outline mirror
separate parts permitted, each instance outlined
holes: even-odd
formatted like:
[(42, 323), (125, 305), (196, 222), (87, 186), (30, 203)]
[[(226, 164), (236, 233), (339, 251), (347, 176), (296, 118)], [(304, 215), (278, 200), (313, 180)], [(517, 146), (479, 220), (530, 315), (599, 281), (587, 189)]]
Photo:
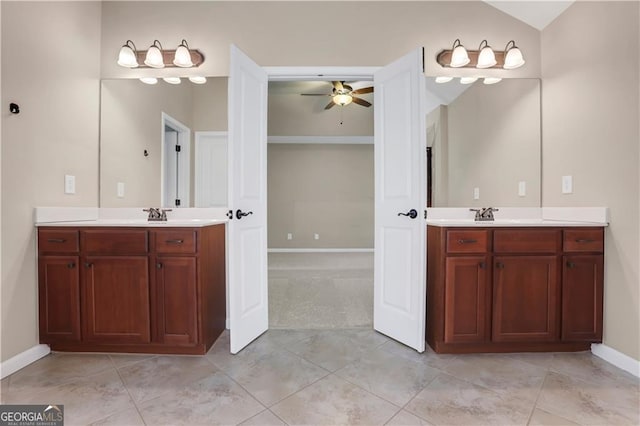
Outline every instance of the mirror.
[[(178, 195), (183, 201), (182, 206), (208, 207), (227, 206), (226, 179), (227, 77), (208, 78), (206, 85), (196, 85), (184, 80), (181, 85), (171, 85), (161, 81), (156, 85), (145, 85), (136, 79), (103, 80), (101, 96), (100, 167), (100, 207), (174, 206), (175, 195), (168, 192), (177, 176), (179, 182), (188, 183), (188, 189), (178, 188)], [(540, 81), (536, 79), (505, 79), (494, 85), (484, 85), (480, 80), (471, 85), (462, 85), (455, 79), (447, 84), (436, 84), (433, 78), (427, 78), (429, 113), (427, 117), (427, 143), (431, 150), (432, 207), (500, 206), (521, 207), (539, 207), (541, 203), (541, 152)], [(187, 128), (189, 143), (187, 167), (178, 165), (171, 176), (171, 167), (163, 159), (171, 154), (162, 150), (180, 124)], [(201, 182), (214, 182), (208, 188)], [(163, 113), (169, 126), (163, 125)], [(475, 187), (479, 197), (474, 199)]]
[(206, 84), (194, 84), (185, 79), (178, 85), (169, 84), (161, 80), (155, 85), (144, 84), (139, 79), (123, 79), (103, 80), (101, 84), (100, 159), (100, 207), (221, 207), (227, 205), (226, 133), (227, 123), (227, 78), (208, 78)]
[(488, 85), (479, 80), (469, 85), (461, 85), (457, 79), (445, 84), (437, 84), (429, 77), (427, 85), (430, 96), (431, 110), (427, 117), (427, 142), (431, 155), (431, 207), (499, 206), (520, 207), (539, 207), (541, 203), (541, 131), (540, 108), (540, 81), (536, 79), (504, 79), (498, 83)]

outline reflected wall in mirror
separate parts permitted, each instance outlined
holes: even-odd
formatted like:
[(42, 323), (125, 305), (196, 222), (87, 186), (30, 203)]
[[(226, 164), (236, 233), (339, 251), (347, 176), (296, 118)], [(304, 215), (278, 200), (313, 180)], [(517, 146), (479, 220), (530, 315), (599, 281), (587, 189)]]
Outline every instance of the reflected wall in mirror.
[(432, 108), (427, 117), (427, 145), (431, 147), (432, 207), (502, 206), (517, 207), (539, 207), (541, 203), (541, 133), (540, 110), (540, 81), (536, 79), (504, 79), (497, 84), (485, 85), (480, 80), (471, 85), (463, 86), (455, 79), (451, 83), (441, 84), (433, 83), (433, 79), (427, 79)]
[[(176, 207), (175, 199), (181, 199), (180, 207), (221, 207), (227, 204), (226, 136), (227, 120), (227, 78), (208, 78), (207, 83), (200, 85), (192, 84), (186, 79), (179, 85), (167, 84), (161, 80), (155, 85), (147, 85), (136, 79), (103, 80), (101, 87), (100, 161), (100, 207), (148, 207), (153, 206)], [(181, 146), (180, 151), (176, 152), (176, 144)]]

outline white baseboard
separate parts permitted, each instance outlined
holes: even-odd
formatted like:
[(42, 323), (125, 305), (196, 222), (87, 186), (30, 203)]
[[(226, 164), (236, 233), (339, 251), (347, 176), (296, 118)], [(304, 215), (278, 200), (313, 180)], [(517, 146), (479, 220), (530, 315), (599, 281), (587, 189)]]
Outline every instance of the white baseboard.
[(228, 331), (230, 328), (230, 320), (227, 316), (225, 324), (225, 327)]
[(50, 353), (50, 346), (43, 344), (38, 344), (27, 350), (5, 361), (0, 364), (0, 375), (2, 379), (10, 375), (36, 361)]
[(375, 249), (371, 248), (269, 248), (267, 251), (270, 253), (373, 253)]
[(634, 359), (610, 347), (603, 344), (591, 344), (591, 352), (596, 356), (619, 368), (628, 372), (637, 377), (640, 377), (640, 361)]

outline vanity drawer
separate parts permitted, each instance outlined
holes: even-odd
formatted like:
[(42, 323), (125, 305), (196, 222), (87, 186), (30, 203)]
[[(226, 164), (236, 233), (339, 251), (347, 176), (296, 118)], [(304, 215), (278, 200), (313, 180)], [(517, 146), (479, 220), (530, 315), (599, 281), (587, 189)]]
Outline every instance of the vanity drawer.
[(489, 250), (489, 246), (488, 245), (489, 239), (488, 235), (490, 231), (484, 230), (448, 230), (446, 240), (447, 253), (483, 253)]
[(117, 254), (139, 254), (148, 252), (148, 234), (146, 230), (132, 229), (123, 230), (105, 229), (91, 229), (81, 231), (81, 243), (84, 253)]
[(499, 253), (555, 253), (560, 251), (561, 243), (561, 230), (557, 229), (539, 229), (533, 228), (531, 229), (498, 229), (494, 230), (494, 252)]
[(564, 229), (563, 246), (563, 251), (568, 252), (604, 252), (604, 232), (603, 228), (594, 228), (590, 229)]
[(39, 229), (38, 234), (38, 252), (74, 253), (79, 251), (79, 238), (77, 230), (61, 229)]
[(156, 253), (190, 254), (192, 254), (196, 252), (197, 231), (190, 229), (180, 230), (156, 230), (152, 231), (152, 244)]

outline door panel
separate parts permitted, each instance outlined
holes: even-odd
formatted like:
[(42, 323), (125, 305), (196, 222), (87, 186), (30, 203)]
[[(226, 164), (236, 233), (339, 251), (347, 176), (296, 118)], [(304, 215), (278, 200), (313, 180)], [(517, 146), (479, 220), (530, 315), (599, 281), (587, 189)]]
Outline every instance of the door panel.
[[(422, 50), (421, 48), (374, 73), (375, 133), (375, 241), (374, 298), (374, 328), (379, 331), (421, 352), (425, 349), (424, 335), (426, 290), (426, 227), (422, 215), (426, 202), (426, 128), (424, 124), (424, 77), (422, 73)], [(406, 214), (413, 209), (419, 212), (414, 218), (400, 214)]]
[[(267, 262), (266, 160), (267, 86), (268, 82), (266, 72), (236, 47), (232, 45), (229, 84), (229, 174), (229, 206), (233, 209), (234, 217), (229, 223), (228, 255), (229, 275), (230, 339), (231, 352), (236, 353), (268, 329)], [(235, 215), (241, 211), (249, 215), (239, 218)]]

